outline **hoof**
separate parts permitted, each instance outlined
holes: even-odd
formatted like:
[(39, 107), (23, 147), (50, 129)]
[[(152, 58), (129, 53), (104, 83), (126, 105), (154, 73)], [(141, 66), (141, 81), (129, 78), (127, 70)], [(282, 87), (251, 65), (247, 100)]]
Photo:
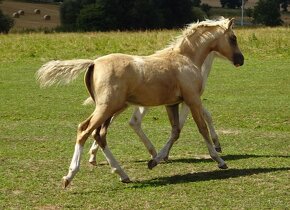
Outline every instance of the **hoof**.
[(166, 162), (169, 161), (169, 157), (167, 156), (165, 157), (164, 158), (163, 160)]
[(153, 159), (148, 162), (148, 167), (150, 170), (154, 168), (157, 164), (157, 162)]
[(90, 164), (94, 166), (98, 165), (96, 164), (98, 163), (94, 160), (95, 161), (89, 161)]
[(221, 169), (228, 169), (228, 166), (225, 164), (224, 164), (220, 166), (217, 166)]
[(70, 181), (65, 177), (63, 177), (63, 189), (65, 189), (70, 183)]
[(128, 178), (126, 178), (120, 181), (123, 183), (131, 183), (131, 180)]
[(222, 151), (221, 147), (217, 147), (215, 148), (216, 152), (221, 153), (222, 153)]

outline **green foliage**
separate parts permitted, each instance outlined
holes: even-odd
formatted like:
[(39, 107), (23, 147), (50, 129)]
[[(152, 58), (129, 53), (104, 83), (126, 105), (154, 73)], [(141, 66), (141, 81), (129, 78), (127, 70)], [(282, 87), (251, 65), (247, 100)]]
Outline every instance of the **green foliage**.
[(166, 28), (170, 29), (182, 26), (193, 21), (192, 6), (192, 2), (189, 0), (117, 0), (97, 0), (92, 4), (90, 0), (86, 1), (66, 0), (61, 8), (61, 22), (64, 27), (77, 27), (82, 30), (89, 31), (97, 30), (102, 31), (114, 30), (147, 29)]
[(286, 12), (288, 11), (288, 5), (290, 1), (288, 0), (280, 0), (281, 7), (285, 13)]
[(75, 0), (66, 0), (61, 4), (60, 11), (60, 18), (62, 27), (66, 29), (71, 30), (75, 29), (76, 25), (77, 18), (81, 8), (80, 2)]
[(2, 10), (0, 10), (0, 33), (2, 33), (7, 34), (12, 27), (13, 27), (14, 23), (14, 19), (12, 19), (12, 18), (8, 16), (3, 14)]
[(210, 13), (211, 7), (211, 6), (207, 4), (201, 4), (201, 6), (200, 6), (203, 12), (204, 11), (206, 14), (208, 18)]
[(239, 8), (240, 8), (242, 4), (242, 0), (220, 0), (220, 2), (223, 8), (227, 7), (232, 9)]
[(64, 0), (60, 7), (60, 18), (61, 22), (62, 30), (69, 31), (71, 31), (76, 30), (78, 17), (80, 13), (81, 9), (87, 5), (93, 4), (96, 1), (94, 0)]
[(158, 11), (158, 14), (160, 14), (162, 19), (162, 26), (159, 28), (166, 28), (168, 29), (182, 27), (186, 24), (194, 21), (195, 20), (192, 13), (192, 2), (189, 0), (155, 0), (155, 4)]
[(246, 10), (245, 8), (245, 12), (246, 16), (251, 17), (253, 17), (254, 9), (251, 8), (247, 8)]
[(192, 9), (193, 17), (194, 19), (199, 20), (204, 20), (205, 17), (208, 17), (208, 14), (203, 11), (201, 7), (193, 7)]
[(116, 19), (114, 18), (104, 18), (103, 10), (101, 9), (99, 5), (95, 4), (97, 5), (88, 5), (81, 10), (79, 15), (77, 18), (77, 27), (82, 30), (85, 31), (105, 30), (113, 29), (115, 29), (109, 26), (117, 25), (116, 24)]
[(158, 10), (155, 6), (154, 1), (142, 0), (137, 0), (139, 1), (134, 1), (133, 8), (130, 12), (131, 14), (129, 18), (130, 18), (130, 24), (132, 29), (154, 29), (159, 28), (163, 24), (162, 20), (163, 20), (162, 14), (158, 14)]
[(283, 21), (281, 20), (280, 7), (279, 2), (276, 0), (259, 0), (257, 4), (254, 8), (254, 9), (253, 13), (254, 23), (263, 24), (267, 26), (275, 26), (282, 25)]
[(222, 8), (225, 8), (226, 6), (227, 0), (220, 0), (220, 1)]
[(201, 0), (192, 0), (194, 8), (195, 7), (199, 7), (201, 3)]

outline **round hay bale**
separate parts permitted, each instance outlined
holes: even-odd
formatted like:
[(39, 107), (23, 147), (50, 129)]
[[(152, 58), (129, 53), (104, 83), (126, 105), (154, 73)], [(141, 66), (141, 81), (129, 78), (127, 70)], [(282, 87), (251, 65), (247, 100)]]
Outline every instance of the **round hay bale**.
[(24, 15), (25, 14), (24, 10), (19, 10), (18, 13), (20, 15)]
[(40, 9), (34, 9), (34, 14), (40, 14), (41, 13)]
[(51, 20), (51, 16), (49, 15), (44, 15), (43, 18), (45, 20)]
[(18, 12), (14, 12), (12, 15), (13, 18), (19, 18), (20, 14), (19, 16)]

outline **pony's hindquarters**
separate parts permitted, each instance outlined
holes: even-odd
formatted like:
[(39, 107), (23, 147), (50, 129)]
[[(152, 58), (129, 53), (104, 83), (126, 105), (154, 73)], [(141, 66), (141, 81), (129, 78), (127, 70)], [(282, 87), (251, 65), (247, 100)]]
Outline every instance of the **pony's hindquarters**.
[(45, 64), (37, 71), (36, 75), (37, 79), (42, 87), (46, 86), (50, 86), (56, 83), (59, 84), (64, 83), (62, 84), (67, 84), (71, 82), (73, 80), (82, 72), (87, 70), (90, 66), (94, 65), (94, 61), (93, 60), (85, 59), (79, 59), (77, 60), (72, 60), (58, 61), (60, 60), (55, 61), (51, 61)]

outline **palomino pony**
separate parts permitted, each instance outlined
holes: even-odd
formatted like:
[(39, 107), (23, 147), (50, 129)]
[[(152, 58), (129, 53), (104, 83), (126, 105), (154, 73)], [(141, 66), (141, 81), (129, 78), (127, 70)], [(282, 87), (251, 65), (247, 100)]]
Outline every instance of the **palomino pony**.
[[(107, 143), (105, 134), (110, 123), (111, 118), (117, 113), (121, 112), (130, 104), (134, 104), (140, 106), (153, 106), (166, 105), (167, 110), (171, 120), (172, 126), (172, 140), (169, 140), (164, 149), (157, 157), (162, 159), (164, 154), (168, 154), (174, 140), (178, 138), (180, 132), (178, 110), (178, 104), (184, 101), (189, 108), (200, 133), (203, 136), (211, 158), (217, 162), (219, 168), (226, 170), (227, 166), (223, 159), (219, 156), (212, 143), (204, 116), (202, 103), (200, 98), (202, 87), (201, 67), (208, 54), (212, 51), (217, 52), (237, 66), (243, 65), (244, 58), (238, 46), (236, 38), (232, 29), (233, 19), (221, 19), (216, 21), (209, 20), (190, 25), (184, 31), (182, 35), (170, 46), (149, 56), (136, 56), (121, 54), (112, 54), (93, 60), (52, 61), (47, 63), (38, 70), (38, 80), (42, 86), (49, 85), (59, 82), (63, 82), (68, 83), (79, 75), (82, 71), (86, 70), (85, 78), (85, 82), (87, 89), (95, 103), (95, 110), (86, 120), (79, 124), (77, 131), (77, 135), (74, 153), (67, 175), (63, 177), (64, 187), (67, 187), (79, 170), (81, 157), (84, 145), (87, 139), (92, 133), (95, 139), (102, 150), (113, 171), (119, 175), (122, 182), (129, 182), (130, 180), (128, 176), (114, 157), (109, 148)], [(159, 161), (154, 158), (148, 164), (151, 169)]]
[[(156, 149), (143, 131), (141, 126), (142, 120), (148, 111), (149, 107), (134, 106), (136, 107), (131, 117), (129, 124), (133, 129), (145, 146), (152, 158), (155, 158), (157, 155)], [(204, 108), (203, 113), (209, 129), (211, 137), (215, 146), (215, 150), (218, 152), (222, 152), (221, 146), (219, 142), (218, 136), (215, 130), (213, 123), (212, 118), (208, 110)], [(203, 81), (202, 84), (202, 88), (201, 95), (204, 91), (208, 76), (209, 76), (214, 58), (216, 53), (213, 50), (206, 58), (201, 68), (201, 73)], [(189, 108), (183, 101), (181, 104), (181, 109), (179, 113), (179, 122), (180, 130), (182, 130), (186, 120), (189, 113)], [(96, 166), (96, 154), (99, 148), (99, 146), (95, 140), (90, 148), (89, 155), (90, 153), (89, 163)], [(90, 104), (94, 102), (90, 96), (89, 98), (85, 100), (84, 105)], [(164, 160), (168, 160), (168, 157), (165, 157)], [(115, 115), (112, 120), (115, 119)]]

